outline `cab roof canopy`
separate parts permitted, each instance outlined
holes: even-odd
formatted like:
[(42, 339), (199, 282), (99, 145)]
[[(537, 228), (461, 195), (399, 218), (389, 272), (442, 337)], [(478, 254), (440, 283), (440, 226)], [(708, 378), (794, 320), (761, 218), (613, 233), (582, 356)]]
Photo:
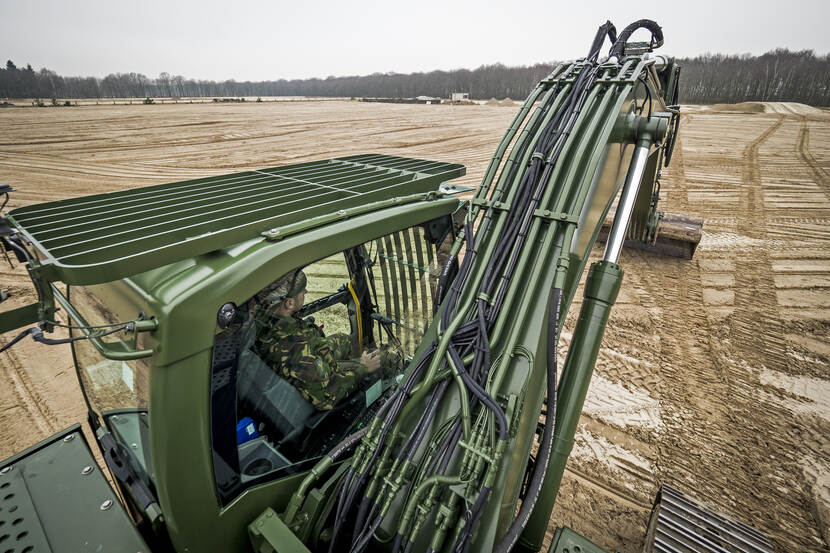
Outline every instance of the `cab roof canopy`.
[(11, 211), (7, 218), (42, 255), (43, 276), (48, 280), (76, 284), (95, 284), (119, 279), (154, 268), (230, 246), (269, 231), (272, 237), (279, 236), (278, 229), (318, 218), (343, 218), (355, 211), (364, 213), (395, 199), (437, 191), (440, 183), (465, 175), (464, 165), (372, 154), (365, 154), (205, 178), (70, 199), (19, 208)]

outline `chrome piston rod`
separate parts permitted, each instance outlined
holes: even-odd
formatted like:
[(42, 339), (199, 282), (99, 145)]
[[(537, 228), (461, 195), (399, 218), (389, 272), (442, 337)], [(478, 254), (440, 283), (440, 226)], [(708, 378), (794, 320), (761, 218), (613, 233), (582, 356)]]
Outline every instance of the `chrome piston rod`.
[(607, 239), (603, 260), (616, 263), (618, 259), (625, 240), (635, 201), (641, 183), (649, 153), (649, 143), (639, 142), (636, 148), (626, 177), (614, 220)]

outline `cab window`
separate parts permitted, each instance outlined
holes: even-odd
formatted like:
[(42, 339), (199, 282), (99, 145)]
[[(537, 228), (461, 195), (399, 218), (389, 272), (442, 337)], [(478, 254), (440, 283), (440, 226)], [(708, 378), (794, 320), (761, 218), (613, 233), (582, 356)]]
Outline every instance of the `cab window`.
[[(79, 383), (89, 407), (110, 432), (117, 443), (121, 454), (151, 493), (155, 496), (154, 473), (150, 452), (149, 415), (150, 373), (152, 357), (135, 360), (115, 360), (104, 358), (90, 340), (78, 340), (71, 343), (72, 351)], [(117, 327), (123, 319), (118, 317), (102, 299), (105, 285), (95, 286), (67, 286), (67, 295), (82, 320), (71, 319), (70, 335), (74, 337), (82, 335), (79, 326), (105, 327), (110, 326)], [(139, 333), (134, 344), (124, 333), (117, 332), (107, 337), (105, 341), (112, 343), (123, 342), (125, 347), (143, 349), (151, 347), (146, 333)]]
[[(237, 308), (232, 325), (217, 331), (213, 350), (211, 411), (215, 469), (218, 490), (224, 504), (251, 485), (305, 471), (342, 439), (370, 422), (379, 406), (396, 388), (435, 313), (439, 275), (455, 235), (449, 217), (375, 239), (305, 266), (291, 268)], [(303, 274), (302, 301), (287, 302), (283, 288), (299, 301), (300, 282), (281, 288), (282, 277), (299, 273)]]
[[(89, 340), (80, 340), (71, 343), (80, 382), (91, 407), (100, 415), (110, 411), (127, 409), (146, 410), (149, 403), (149, 362), (148, 358), (132, 361), (113, 360), (104, 358)], [(96, 286), (68, 286), (68, 297), (84, 321), (70, 321), (76, 326), (80, 325), (99, 327), (105, 325), (117, 325), (120, 320), (99, 297), (96, 293)], [(128, 344), (124, 334), (119, 333), (108, 336), (107, 341), (125, 341), (125, 345), (132, 348), (132, 344)], [(74, 327), (70, 332), (72, 336), (78, 336), (82, 332)], [(138, 335), (143, 341), (144, 335)]]

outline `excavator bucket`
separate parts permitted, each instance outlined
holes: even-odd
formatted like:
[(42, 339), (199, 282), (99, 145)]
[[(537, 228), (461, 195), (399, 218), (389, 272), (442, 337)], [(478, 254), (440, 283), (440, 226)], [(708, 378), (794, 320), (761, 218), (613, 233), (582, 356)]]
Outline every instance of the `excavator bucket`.
[[(642, 250), (684, 259), (692, 259), (697, 246), (701, 240), (703, 223), (703, 218), (670, 213), (664, 213), (657, 224), (654, 238), (648, 242), (631, 237), (630, 233), (624, 243), (624, 247)], [(606, 219), (598, 236), (598, 241), (605, 243), (615, 214), (611, 212)]]

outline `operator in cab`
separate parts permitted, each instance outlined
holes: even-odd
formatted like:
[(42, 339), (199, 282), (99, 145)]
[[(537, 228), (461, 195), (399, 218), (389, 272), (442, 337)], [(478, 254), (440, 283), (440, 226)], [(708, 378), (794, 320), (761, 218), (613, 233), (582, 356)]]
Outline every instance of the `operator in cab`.
[(318, 410), (330, 410), (355, 390), (363, 378), (381, 368), (387, 370), (395, 364), (396, 359), (385, 351), (363, 352), (360, 358), (351, 358), (352, 348), (350, 337), (344, 334), (325, 335), (322, 329), (310, 321), (301, 319), (298, 314), (305, 301), (307, 278), (303, 270), (296, 270), (280, 278), (264, 292), (260, 293), (260, 309), (255, 315), (257, 336), (253, 349), (274, 371), (289, 382)]

